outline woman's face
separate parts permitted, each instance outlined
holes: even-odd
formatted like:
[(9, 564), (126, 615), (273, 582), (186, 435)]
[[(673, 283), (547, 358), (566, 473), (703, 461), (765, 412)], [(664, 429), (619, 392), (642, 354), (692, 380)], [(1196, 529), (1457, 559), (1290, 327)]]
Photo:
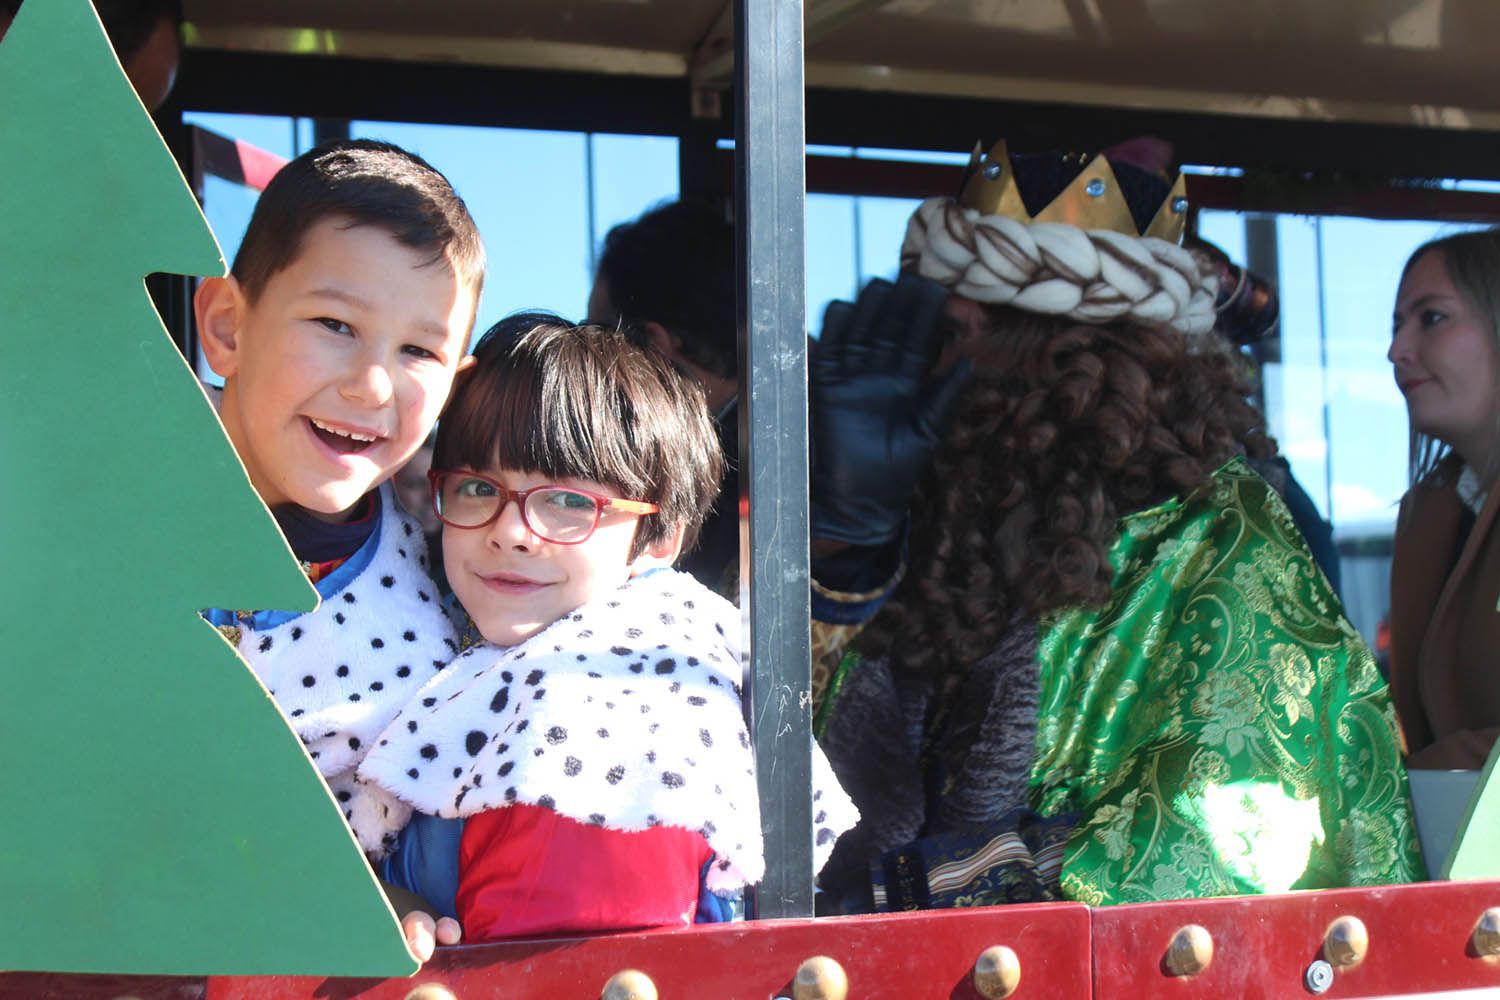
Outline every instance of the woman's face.
[(1490, 319), (1479, 312), (1452, 284), (1442, 251), (1428, 251), (1411, 265), (1399, 288), (1393, 319), (1393, 335), (1388, 357), (1393, 366), (1396, 383), (1406, 400), (1412, 429), (1449, 444), (1470, 466), (1482, 466), (1487, 461), (1495, 430), (1500, 369)]

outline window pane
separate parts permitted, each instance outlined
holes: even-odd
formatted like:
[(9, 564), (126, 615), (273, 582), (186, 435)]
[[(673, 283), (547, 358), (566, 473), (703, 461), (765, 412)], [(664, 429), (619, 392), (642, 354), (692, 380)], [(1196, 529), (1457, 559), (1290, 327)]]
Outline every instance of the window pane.
[(855, 217), (852, 197), (840, 195), (807, 194), (805, 208), (806, 284), (806, 330), (814, 336), (821, 330), (822, 315), (830, 301), (836, 299), (851, 299), (857, 290), (857, 276), (855, 260)]
[[(678, 157), (678, 141), (673, 138), (595, 133), (592, 137), (594, 207), (592, 249), (587, 267), (591, 270), (601, 242), (612, 226), (634, 219), (654, 205), (677, 197), (679, 193)], [(587, 295), (584, 299), (564, 312), (582, 319)]]
[(306, 146), (295, 147), (296, 135), (295, 123), (300, 120), (287, 117), (195, 112), (185, 112), (182, 118), (186, 124), (200, 127), (227, 137), (243, 141), (286, 159), (292, 158)]
[(423, 157), (446, 175), (468, 206), (480, 230), (487, 253), (486, 279), (475, 327), (476, 336), (505, 315), (520, 309), (547, 309), (572, 317), (582, 313), (589, 286), (588, 196), (584, 134), (507, 129), (352, 121), (350, 135), (389, 140)]

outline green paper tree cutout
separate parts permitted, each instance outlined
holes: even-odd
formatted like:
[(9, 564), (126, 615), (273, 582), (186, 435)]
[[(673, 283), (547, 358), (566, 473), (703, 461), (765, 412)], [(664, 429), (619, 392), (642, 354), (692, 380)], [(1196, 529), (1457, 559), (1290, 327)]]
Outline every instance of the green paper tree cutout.
[(296, 737), (253, 674), (197, 611), (203, 607), (311, 609), (317, 600), (243, 471), (189, 368), (168, 339), (143, 288), (145, 273), (223, 274), (223, 259), (180, 173), (123, 74), (87, 0), (28, 0), (0, 46), (0, 503), (0, 684), (0, 762), (0, 895), (9, 913), (0, 942), (0, 969), (172, 974), (410, 975), (415, 969), (390, 909)]
[(1439, 877), (1452, 880), (1493, 879), (1500, 878), (1500, 837), (1495, 836), (1500, 827), (1500, 777), (1500, 742), (1492, 748), (1477, 782), (1444, 867)]

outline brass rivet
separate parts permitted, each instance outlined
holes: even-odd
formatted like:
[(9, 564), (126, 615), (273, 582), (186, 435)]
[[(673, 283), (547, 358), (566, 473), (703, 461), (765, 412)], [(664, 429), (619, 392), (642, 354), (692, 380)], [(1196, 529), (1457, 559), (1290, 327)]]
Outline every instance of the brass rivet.
[(1010, 996), (1018, 987), (1021, 975), (1020, 959), (1011, 948), (1003, 945), (995, 945), (984, 950), (976, 961), (973, 974), (973, 986), (987, 1000), (999, 1000)]
[(1333, 966), (1348, 968), (1358, 965), (1366, 956), (1369, 944), (1368, 932), (1361, 919), (1351, 915), (1343, 915), (1332, 922), (1326, 930), (1323, 947), (1323, 955)]
[(405, 1000), (456, 1000), (455, 995), (445, 987), (436, 983), (424, 983), (417, 986), (407, 994)]
[(658, 1000), (658, 992), (653, 981), (644, 972), (634, 969), (626, 969), (617, 973), (608, 980), (601, 995), (601, 1000)]
[(1173, 976), (1186, 976), (1195, 975), (1205, 970), (1214, 958), (1214, 941), (1208, 930), (1200, 925), (1188, 924), (1179, 929), (1170, 943), (1165, 959), (1166, 970)]
[(820, 955), (807, 958), (798, 968), (793, 980), (793, 1000), (846, 1000), (848, 992), (848, 978), (841, 965), (831, 957)]
[(1490, 957), (1500, 956), (1500, 907), (1493, 907), (1484, 911), (1475, 927), (1472, 936), (1472, 943), (1479, 956)]

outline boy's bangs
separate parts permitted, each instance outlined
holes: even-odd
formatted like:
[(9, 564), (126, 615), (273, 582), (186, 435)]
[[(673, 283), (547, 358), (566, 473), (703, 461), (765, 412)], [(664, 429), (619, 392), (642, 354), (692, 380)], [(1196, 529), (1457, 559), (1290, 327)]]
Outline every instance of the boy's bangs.
[(636, 448), (630, 402), (599, 376), (597, 359), (582, 358), (579, 344), (564, 342), (545, 366), (538, 365), (526, 342), (534, 338), (527, 336), (514, 346), (492, 372), (475, 372), (475, 385), (465, 388), (447, 415), (448, 433), (441, 436), (450, 447), (434, 461), (445, 466), (460, 464), (477, 469), (498, 467), (534, 472), (551, 478), (591, 480), (619, 490), (624, 498), (642, 499), (650, 481), (634, 456)]

